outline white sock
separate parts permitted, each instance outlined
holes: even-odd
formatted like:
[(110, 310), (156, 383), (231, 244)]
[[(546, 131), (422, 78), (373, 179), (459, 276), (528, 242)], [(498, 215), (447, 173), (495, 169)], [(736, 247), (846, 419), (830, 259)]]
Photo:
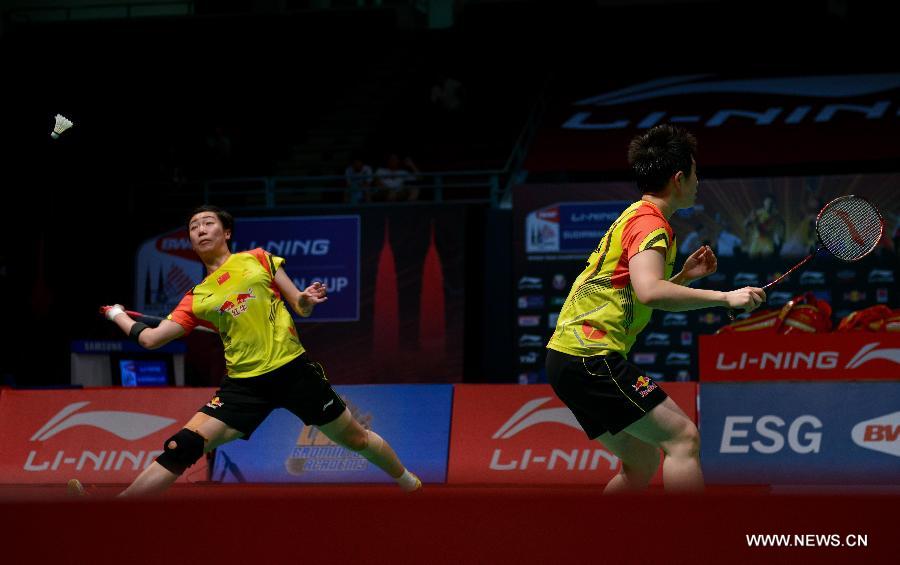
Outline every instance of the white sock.
[(421, 484), (420, 480), (412, 473), (408, 469), (404, 469), (403, 474), (395, 479), (397, 483), (403, 491), (410, 492), (417, 489)]

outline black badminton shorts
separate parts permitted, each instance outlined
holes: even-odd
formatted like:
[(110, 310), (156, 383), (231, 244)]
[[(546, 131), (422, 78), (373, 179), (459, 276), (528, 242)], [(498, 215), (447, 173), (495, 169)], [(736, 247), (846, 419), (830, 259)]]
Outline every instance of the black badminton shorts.
[(275, 408), (285, 408), (297, 416), (307, 425), (321, 426), (335, 420), (346, 408), (345, 404), (332, 388), (321, 365), (313, 361), (304, 353), (281, 367), (257, 377), (237, 378), (225, 377), (214, 398), (199, 410), (204, 413), (243, 433), (242, 439), (248, 439), (257, 428)]
[(614, 435), (640, 419), (651, 410), (666, 399), (667, 395), (659, 385), (644, 374), (643, 370), (616, 353), (587, 357), (574, 356), (548, 349), (546, 359), (546, 369), (548, 380), (557, 395), (572, 412), (589, 438), (594, 439), (607, 431)]

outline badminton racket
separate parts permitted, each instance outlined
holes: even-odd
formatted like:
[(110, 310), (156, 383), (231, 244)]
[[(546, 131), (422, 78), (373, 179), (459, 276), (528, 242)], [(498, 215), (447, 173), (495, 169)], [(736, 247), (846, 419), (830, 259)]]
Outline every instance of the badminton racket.
[[(795, 271), (813, 259), (822, 249), (826, 249), (833, 256), (845, 262), (856, 262), (870, 254), (876, 247), (884, 233), (884, 221), (878, 209), (864, 198), (852, 194), (836, 198), (825, 205), (817, 215), (816, 224), (817, 241), (815, 250), (782, 275), (761, 288), (765, 290), (779, 283)], [(735, 320), (736, 310), (728, 310), (730, 320)]]
[[(123, 312), (137, 321), (140, 321), (154, 327), (158, 326), (165, 318), (147, 315), (136, 311), (126, 310)], [(215, 331), (206, 327), (198, 325), (195, 329), (202, 332), (212, 333), (215, 334)]]

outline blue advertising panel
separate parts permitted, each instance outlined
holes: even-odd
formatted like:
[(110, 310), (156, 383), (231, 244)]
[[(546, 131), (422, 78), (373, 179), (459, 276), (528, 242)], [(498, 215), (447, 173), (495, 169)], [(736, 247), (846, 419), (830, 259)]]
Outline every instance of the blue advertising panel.
[[(294, 217), (276, 218), (236, 218), (231, 251), (243, 251), (260, 247), (287, 260), (286, 271), (301, 290), (318, 279), (329, 287), (328, 307), (316, 308), (309, 318), (294, 317), (296, 321), (326, 322), (359, 321), (360, 267), (360, 216), (346, 216)], [(140, 248), (137, 255), (135, 306), (137, 310), (149, 315), (164, 316), (173, 310), (185, 293), (205, 277), (205, 269), (192, 249), (187, 230), (183, 228), (148, 239)]]
[(316, 308), (309, 318), (296, 317), (297, 321), (321, 322), (326, 321), (355, 321), (359, 319), (359, 275), (360, 217), (355, 216), (339, 216), (237, 219), (235, 223), (235, 234), (232, 243), (233, 250), (244, 250), (260, 247), (273, 254), (287, 259), (286, 269), (297, 287), (302, 290), (315, 281), (321, 281), (328, 286), (328, 307)]
[[(377, 483), (392, 482), (388, 476), (361, 456), (334, 444), (313, 426), (306, 426), (295, 416), (286, 410), (278, 409), (272, 413), (254, 433), (249, 441), (234, 441), (217, 449), (212, 480), (226, 482), (324, 483)], [(406, 466), (420, 477), (423, 482), (445, 482), (447, 469), (453, 385), (352, 385), (334, 387), (358, 421), (387, 440)]]
[(526, 253), (561, 253), (588, 252), (594, 249), (612, 223), (630, 203), (626, 201), (598, 201), (594, 202), (569, 202), (557, 203), (528, 213), (526, 220)]
[(881, 382), (799, 383), (762, 382), (758, 383), (701, 383), (700, 429), (702, 438), (701, 456), (704, 475), (709, 483), (732, 484), (900, 484), (900, 382)]

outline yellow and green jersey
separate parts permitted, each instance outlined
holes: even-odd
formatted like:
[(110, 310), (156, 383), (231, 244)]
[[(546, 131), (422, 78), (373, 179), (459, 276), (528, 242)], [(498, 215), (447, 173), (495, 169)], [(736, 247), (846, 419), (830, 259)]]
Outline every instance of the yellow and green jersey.
[(676, 245), (673, 231), (668, 221), (657, 207), (647, 201), (638, 201), (628, 207), (612, 224), (589, 259), (586, 268), (575, 280), (559, 315), (555, 331), (546, 347), (571, 355), (590, 356), (616, 352), (626, 356), (640, 332), (650, 320), (652, 309), (638, 301), (630, 280), (629, 261), (639, 252), (652, 248), (660, 248), (666, 255), (665, 278), (670, 278), (676, 257)]
[(182, 326), (187, 334), (199, 325), (217, 330), (223, 342), (228, 376), (234, 378), (254, 377), (271, 371), (289, 362), (304, 352), (291, 316), (274, 281), (275, 272), (284, 265), (285, 260), (258, 249), (232, 254), (220, 267), (187, 293), (167, 318)]

